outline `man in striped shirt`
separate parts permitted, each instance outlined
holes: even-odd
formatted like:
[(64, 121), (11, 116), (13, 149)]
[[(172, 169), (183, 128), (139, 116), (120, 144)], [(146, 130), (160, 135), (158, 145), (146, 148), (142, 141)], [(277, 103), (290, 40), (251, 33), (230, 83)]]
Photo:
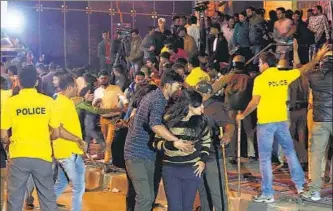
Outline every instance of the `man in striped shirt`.
[(322, 7), (319, 5), (318, 5), (313, 8), (313, 17), (312, 15), (309, 19), (308, 29), (314, 33), (316, 48), (318, 48), (325, 43), (328, 43), (330, 39), (329, 26), (328, 22), (327, 15), (322, 13)]

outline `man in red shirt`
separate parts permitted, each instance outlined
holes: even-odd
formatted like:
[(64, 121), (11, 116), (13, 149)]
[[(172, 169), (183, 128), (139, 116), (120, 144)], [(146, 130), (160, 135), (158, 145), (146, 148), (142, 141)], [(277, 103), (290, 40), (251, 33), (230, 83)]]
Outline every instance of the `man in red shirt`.
[(188, 55), (185, 51), (184, 49), (178, 48), (173, 44), (168, 48), (168, 52), (169, 52), (171, 56), (170, 55), (170, 60), (173, 64), (178, 58), (181, 58), (188, 59)]
[(104, 31), (102, 34), (102, 36), (103, 40), (99, 43), (98, 48), (98, 56), (100, 60), (100, 68), (101, 70), (104, 69), (109, 71), (110, 73), (111, 69), (111, 45), (109, 31)]

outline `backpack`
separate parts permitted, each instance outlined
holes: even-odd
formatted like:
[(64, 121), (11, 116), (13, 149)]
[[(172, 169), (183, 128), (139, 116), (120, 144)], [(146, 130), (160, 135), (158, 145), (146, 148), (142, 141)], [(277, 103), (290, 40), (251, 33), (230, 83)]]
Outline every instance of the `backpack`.
[(252, 98), (253, 82), (253, 80), (249, 75), (245, 74), (241, 74), (235, 73), (237, 74), (232, 75), (225, 89), (225, 100), (228, 104), (231, 110), (245, 110)]

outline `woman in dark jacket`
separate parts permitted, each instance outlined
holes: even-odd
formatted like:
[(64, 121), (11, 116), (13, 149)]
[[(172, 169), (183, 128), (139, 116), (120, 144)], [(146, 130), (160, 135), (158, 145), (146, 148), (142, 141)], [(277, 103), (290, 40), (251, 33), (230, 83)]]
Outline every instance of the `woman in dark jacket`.
[(209, 151), (211, 143), (211, 135), (207, 120), (203, 115), (202, 95), (193, 90), (182, 90), (180, 94), (172, 105), (168, 108), (164, 118), (166, 127), (181, 141), (169, 142), (157, 136), (156, 135), (153, 147), (164, 152), (162, 175), (168, 203), (168, 211), (192, 211), (195, 197), (201, 181), (201, 177), (202, 173), (205, 168), (205, 162), (209, 155)]

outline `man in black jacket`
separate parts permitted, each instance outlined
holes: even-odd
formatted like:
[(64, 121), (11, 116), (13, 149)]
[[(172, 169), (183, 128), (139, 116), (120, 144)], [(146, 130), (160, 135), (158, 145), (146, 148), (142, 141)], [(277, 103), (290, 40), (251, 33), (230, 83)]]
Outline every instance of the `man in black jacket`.
[(325, 153), (326, 149), (329, 145), (329, 137), (333, 135), (333, 71), (333, 57), (332, 50), (325, 55), (324, 59), (321, 63), (320, 70), (309, 75), (309, 80), (313, 95), (313, 117), (314, 123), (312, 131), (311, 156), (311, 177), (312, 181), (309, 185), (309, 191), (304, 193), (303, 197), (309, 198), (312, 200), (317, 201), (321, 199), (320, 195), (320, 191), (322, 183), (321, 176), (321, 168), (322, 158)]

